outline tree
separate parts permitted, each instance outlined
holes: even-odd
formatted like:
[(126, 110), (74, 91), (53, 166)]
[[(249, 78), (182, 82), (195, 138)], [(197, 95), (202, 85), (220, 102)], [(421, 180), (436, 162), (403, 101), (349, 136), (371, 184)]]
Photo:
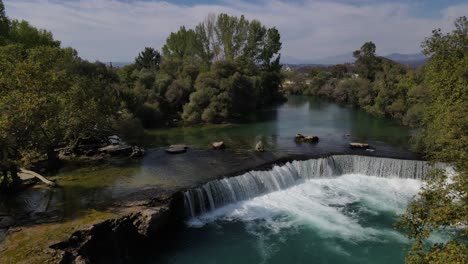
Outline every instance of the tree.
[(75, 50), (44, 46), (25, 50), (22, 45), (8, 45), (0, 48), (0, 67), (2, 71), (0, 78), (0, 110), (2, 114), (0, 124), (0, 135), (9, 135), (11, 146), (17, 153), (46, 153), (48, 157), (50, 168), (55, 168), (57, 159), (54, 149), (63, 142), (72, 144), (80, 138), (90, 136), (97, 136), (103, 133), (109, 133), (112, 117), (117, 112), (118, 104), (115, 99), (115, 94), (111, 85), (115, 79), (111, 74), (106, 74), (107, 68), (102, 64), (92, 65), (78, 58)]
[(140, 53), (136, 59), (135, 57), (135, 64), (138, 69), (143, 69), (141, 68), (152, 70), (158, 70), (160, 65), (161, 60), (161, 56), (159, 52), (156, 50), (150, 47), (145, 47), (145, 49), (141, 52)]
[(332, 65), (331, 73), (333, 78), (335, 78), (342, 79), (348, 71), (346, 65), (342, 64), (338, 64), (333, 66)]
[(372, 42), (367, 42), (363, 44), (360, 50), (353, 51), (353, 55), (356, 59), (355, 65), (357, 66), (357, 70), (360, 76), (361, 77), (369, 79), (370, 81), (374, 81), (376, 72), (379, 70), (379, 65), (381, 60), (375, 55), (376, 49), (376, 45)]
[[(183, 119), (189, 122), (222, 122), (228, 119), (237, 119), (253, 109), (270, 104), (282, 97), (278, 91), (282, 81), (280, 58), (279, 52), (281, 48), (280, 33), (274, 28), (265, 28), (258, 20), (248, 21), (244, 16), (238, 17), (221, 14), (217, 16), (211, 15), (197, 25), (194, 30), (183, 27), (169, 36), (163, 48), (164, 60), (161, 70), (172, 76), (175, 81), (158, 87), (158, 91), (164, 91), (164, 96), (173, 110), (178, 108), (188, 97), (189, 101), (183, 108)], [(200, 99), (202, 95), (211, 96), (207, 105), (205, 99)], [(205, 87), (203, 83), (208, 79), (216, 79)], [(239, 100), (243, 100), (244, 107), (240, 107)], [(185, 91), (194, 91), (193, 96)], [(202, 74), (208, 71), (213, 74)], [(184, 85), (180, 84), (183, 79)]]
[(0, 45), (5, 45), (9, 36), (9, 24), (10, 22), (7, 16), (6, 17), (5, 9), (4, 5), (3, 0), (0, 0)]
[(7, 44), (22, 44), (26, 48), (30, 48), (42, 46), (60, 47), (60, 41), (54, 39), (52, 33), (46, 30), (36, 28), (32, 26), (26, 21), (11, 20), (9, 23), (9, 28), (8, 33)]
[(203, 46), (195, 31), (191, 29), (187, 30), (184, 25), (176, 32), (172, 32), (166, 40), (166, 44), (162, 47), (164, 57), (181, 60), (192, 60), (196, 59), (200, 57), (199, 50), (200, 47)]
[[(468, 143), (468, 118), (466, 114), (468, 110), (468, 21), (466, 17), (460, 17), (455, 22), (455, 28), (451, 33), (443, 34), (440, 29), (434, 30), (432, 35), (423, 42), (423, 52), (430, 57), (427, 64), (425, 73), (426, 83), (429, 87), (433, 98), (424, 115), (422, 122), (422, 140), (429, 157), (435, 160), (445, 161), (454, 165), (458, 173), (450, 178), (443, 172), (439, 171), (432, 175), (428, 184), (422, 190), (417, 200), (411, 203), (398, 224), (414, 242), (410, 252), (406, 259), (408, 263), (468, 263), (468, 248), (466, 244), (468, 232), (468, 159), (467, 155)], [(454, 227), (457, 232), (451, 240), (446, 243), (436, 244), (430, 244), (428, 237), (437, 230)]]

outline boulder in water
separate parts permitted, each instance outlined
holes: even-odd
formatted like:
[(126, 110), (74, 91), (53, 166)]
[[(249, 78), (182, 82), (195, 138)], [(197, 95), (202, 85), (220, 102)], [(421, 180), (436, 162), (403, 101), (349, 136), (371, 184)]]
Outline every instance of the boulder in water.
[(369, 144), (365, 143), (361, 143), (353, 142), (349, 144), (351, 148), (365, 149), (369, 148)]
[(112, 156), (121, 155), (128, 155), (132, 153), (132, 147), (127, 145), (109, 145), (98, 149), (98, 152), (108, 154)]
[(223, 149), (225, 149), (226, 146), (224, 142), (222, 141), (218, 141), (220, 142), (213, 142), (212, 144), (212, 148), (216, 150)]
[(137, 146), (133, 146), (135, 147), (132, 147), (132, 152), (130, 156), (132, 158), (136, 158), (144, 156), (145, 152), (145, 150), (144, 149)]
[(319, 137), (314, 135), (304, 135), (299, 133), (297, 134), (296, 134), (295, 138), (294, 138), (296, 142), (301, 143), (317, 143), (319, 141)]
[(262, 141), (258, 141), (255, 147), (255, 151), (260, 152), (264, 152), (265, 150), (265, 149), (264, 145)]
[(174, 145), (170, 145), (169, 148), (166, 149), (166, 152), (172, 154), (176, 154), (185, 153), (187, 151), (188, 147), (187, 145), (181, 144), (176, 144)]
[(299, 133), (297, 134), (296, 134), (295, 138), (294, 138), (296, 142), (302, 142), (302, 140), (303, 140), (305, 136)]

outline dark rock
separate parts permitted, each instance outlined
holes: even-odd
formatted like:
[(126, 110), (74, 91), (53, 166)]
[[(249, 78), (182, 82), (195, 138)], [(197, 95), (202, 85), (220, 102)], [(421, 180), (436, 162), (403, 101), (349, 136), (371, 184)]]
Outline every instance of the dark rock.
[(115, 135), (111, 136), (110, 135), (107, 139), (109, 143), (109, 144), (114, 145), (120, 145), (122, 142), (121, 138), (119, 136)]
[(297, 134), (296, 134), (295, 138), (294, 138), (296, 142), (302, 142), (302, 140), (303, 140), (305, 136), (299, 133)]
[(136, 158), (143, 157), (145, 153), (145, 150), (142, 148), (135, 146), (133, 147), (132, 148), (132, 152), (130, 156), (132, 158)]
[(262, 141), (261, 141), (257, 142), (257, 143), (255, 147), (255, 151), (260, 152), (264, 152), (265, 150), (265, 149), (264, 145)]
[(319, 140), (318, 136), (305, 136), (303, 140), (303, 142), (308, 143), (317, 143)]
[(10, 227), (14, 225), (16, 221), (15, 220), (13, 217), (9, 216), (0, 216), (0, 229), (5, 229)]
[(297, 143), (317, 143), (319, 141), (319, 137), (318, 136), (310, 135), (306, 135), (308, 136), (298, 133), (300, 134), (296, 134), (295, 138), (294, 138)]
[(61, 263), (133, 263), (132, 258), (140, 255), (149, 250), (159, 252), (156, 243), (164, 244), (167, 239), (171, 239), (173, 232), (183, 226), (184, 215), (183, 194), (177, 193), (168, 200), (168, 204), (158, 207), (149, 207), (117, 219), (110, 219), (94, 225), (87, 229), (74, 232), (68, 240), (50, 246), (50, 248), (60, 251), (62, 258)]
[(226, 146), (224, 142), (222, 141), (218, 141), (220, 142), (213, 142), (212, 144), (212, 148), (216, 150), (223, 149), (225, 149)]

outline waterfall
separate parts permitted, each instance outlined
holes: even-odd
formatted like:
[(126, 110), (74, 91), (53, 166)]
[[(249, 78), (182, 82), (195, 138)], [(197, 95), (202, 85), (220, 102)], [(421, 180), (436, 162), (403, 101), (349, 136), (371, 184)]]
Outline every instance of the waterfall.
[(233, 177), (210, 181), (196, 188), (188, 190), (184, 192), (184, 198), (186, 213), (188, 217), (194, 217), (228, 204), (250, 199), (261, 195), (288, 188), (301, 183), (309, 179), (324, 177), (336, 177), (345, 174), (361, 174), (370, 176), (424, 179), (425, 175), (433, 168), (443, 168), (443, 164), (438, 164), (432, 165), (425, 161), (406, 160), (350, 155), (337, 155), (324, 158), (288, 162), (282, 166), (274, 166), (270, 171), (251, 171), (241, 175)]

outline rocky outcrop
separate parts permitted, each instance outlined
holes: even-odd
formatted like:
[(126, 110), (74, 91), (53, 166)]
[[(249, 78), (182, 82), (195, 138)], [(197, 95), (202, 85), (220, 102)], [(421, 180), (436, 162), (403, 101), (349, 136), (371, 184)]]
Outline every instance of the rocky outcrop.
[(319, 137), (318, 136), (310, 135), (304, 135), (299, 133), (297, 134), (296, 134), (295, 138), (294, 138), (297, 143), (317, 143), (319, 141)]
[(261, 141), (257, 142), (257, 143), (255, 147), (255, 151), (260, 152), (264, 152), (265, 150), (265, 149), (264, 145), (262, 141)]
[(177, 144), (173, 145), (170, 145), (169, 148), (166, 149), (166, 152), (170, 154), (178, 154), (187, 152), (188, 146), (183, 144)]
[(130, 263), (134, 257), (149, 251), (153, 252), (158, 249), (158, 244), (163, 244), (170, 235), (181, 227), (184, 219), (184, 211), (183, 198), (181, 193), (177, 193), (171, 197), (167, 203), (156, 207), (147, 207), (117, 219), (110, 219), (94, 225), (85, 230), (75, 231), (68, 240), (50, 246), (50, 248), (60, 251), (62, 256), (61, 263)]

